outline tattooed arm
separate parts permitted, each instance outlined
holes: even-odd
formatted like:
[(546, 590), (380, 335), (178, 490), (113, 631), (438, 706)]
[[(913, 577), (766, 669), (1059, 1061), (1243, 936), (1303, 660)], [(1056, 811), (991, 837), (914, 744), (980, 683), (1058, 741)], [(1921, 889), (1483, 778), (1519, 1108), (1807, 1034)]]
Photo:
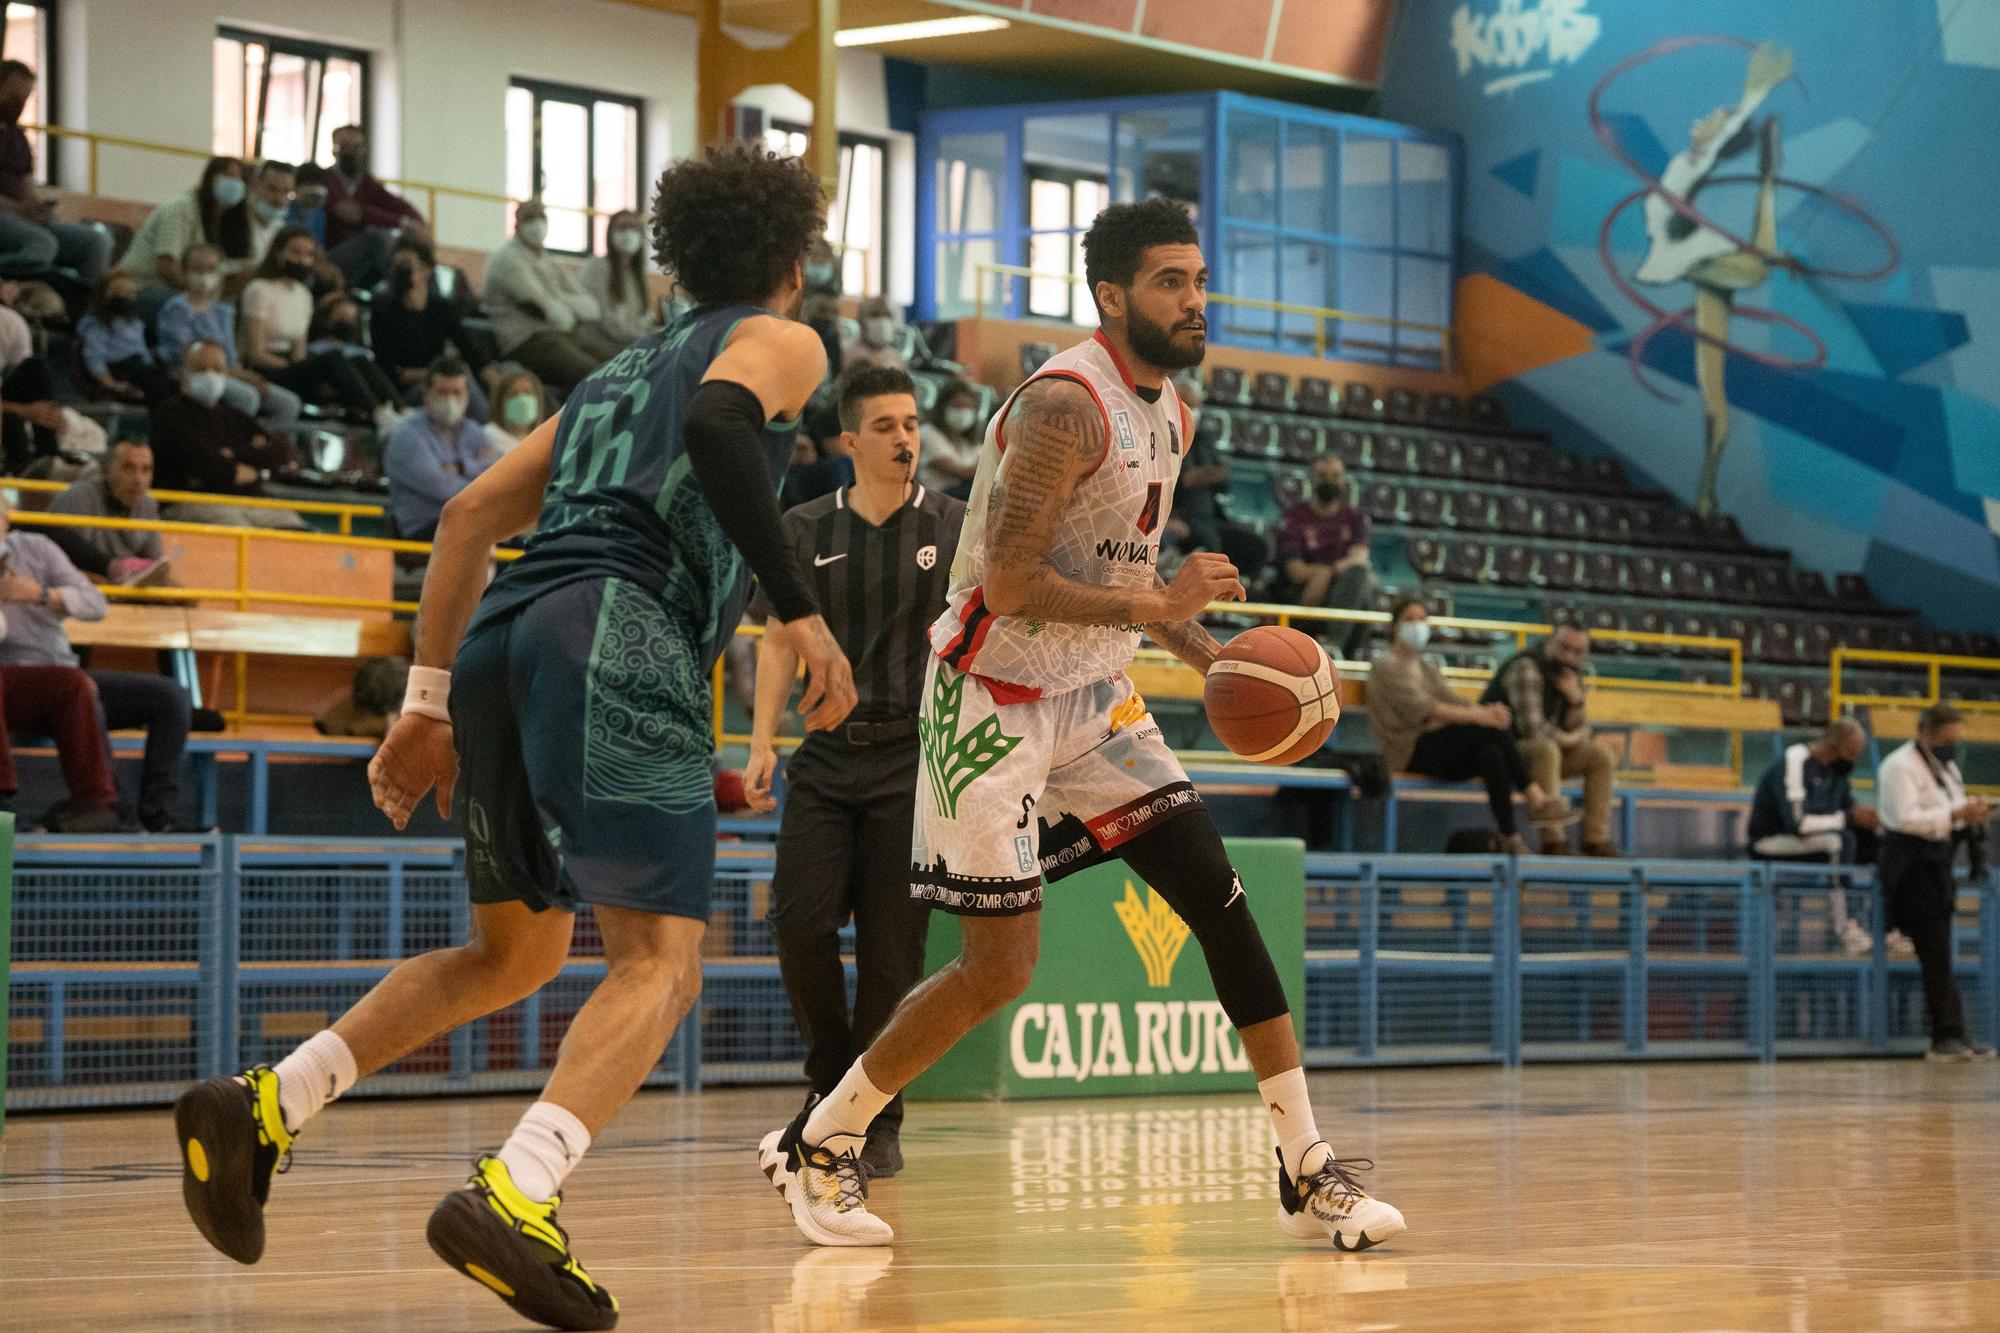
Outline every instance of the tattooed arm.
[(1102, 462), (1107, 446), (1105, 417), (1090, 392), (1075, 381), (1051, 376), (1026, 386), (1009, 409), (1003, 433), (1003, 454), (989, 497), (985, 544), (985, 604), (994, 613), (1061, 623), (1108, 625), (1148, 625), (1186, 621), (1211, 601), (1244, 595), (1233, 568), (1224, 557), (1203, 553), (1191, 557), (1171, 586), (1147, 588), (1115, 588), (1081, 582), (1062, 575), (1047, 558), (1078, 484)]
[(1221, 650), (1221, 645), (1198, 621), (1190, 620), (1146, 623), (1143, 628), (1149, 639), (1205, 676)]

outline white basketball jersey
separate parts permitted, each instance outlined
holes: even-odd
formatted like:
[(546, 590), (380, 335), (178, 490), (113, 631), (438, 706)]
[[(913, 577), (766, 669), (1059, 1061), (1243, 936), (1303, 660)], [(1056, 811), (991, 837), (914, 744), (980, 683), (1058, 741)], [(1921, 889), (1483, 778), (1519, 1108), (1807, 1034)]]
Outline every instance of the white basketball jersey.
[[(1064, 577), (1091, 585), (1145, 589), (1155, 586), (1160, 542), (1187, 439), (1187, 417), (1170, 379), (1151, 403), (1140, 393), (1102, 332), (1052, 358), (1021, 387), (1038, 379), (1062, 376), (1088, 387), (1105, 417), (1107, 446), (1100, 464), (1077, 484), (1048, 559)], [(947, 664), (983, 678), (1001, 702), (1048, 697), (1115, 676), (1129, 665), (1140, 638), (1139, 627), (1066, 624), (990, 613), (984, 601), (985, 540), (989, 499), (1002, 454), (1002, 430), (1019, 388), (994, 417), (986, 435), (951, 576), (947, 607), (930, 629), (930, 645)]]

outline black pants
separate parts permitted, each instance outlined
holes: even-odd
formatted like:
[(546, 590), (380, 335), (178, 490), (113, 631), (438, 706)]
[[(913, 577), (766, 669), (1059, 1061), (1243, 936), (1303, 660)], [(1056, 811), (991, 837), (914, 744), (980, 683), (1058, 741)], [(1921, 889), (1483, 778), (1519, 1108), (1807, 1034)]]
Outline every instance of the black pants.
[[(32, 423), (10, 411), (0, 418), (0, 446), (4, 446), (5, 464), (10, 475), (20, 475), (32, 459), (55, 454), (60, 446), (57, 431)], [(14, 367), (0, 384), (0, 398), (11, 405), (56, 401), (57, 393), (51, 368), (45, 357), (31, 356)]]
[[(920, 750), (915, 735), (879, 746), (855, 746), (831, 735), (813, 735), (789, 760), (770, 916), (782, 976), (798, 1026), (808, 1045), (805, 1072), (814, 1092), (829, 1093), (886, 1023), (896, 1006), (921, 977), (928, 922), (928, 905), (911, 897), (909, 881), (911, 829)], [(851, 1017), (837, 931), (853, 916), (858, 983)], [(875, 1122), (892, 1128), (900, 1125), (904, 1108), (899, 1094)]]
[(1933, 1042), (1964, 1038), (1963, 1003), (1952, 968), (1952, 925), (1957, 889), (1952, 870), (1952, 845), (1887, 831), (1882, 838), (1880, 870), (1889, 927), (1901, 930), (1912, 942), (1919, 962)]
[(299, 362), (266, 372), (268, 378), (309, 402), (320, 403), (330, 399), (355, 418), (365, 420), (381, 405), (398, 401), (395, 385), (371, 356), (350, 356), (341, 352), (329, 350), (309, 355)]
[(107, 730), (142, 727), (147, 733), (137, 811), (141, 823), (149, 827), (175, 822), (178, 816), (179, 776), (190, 728), (191, 702), (185, 687), (166, 675), (119, 671), (93, 670), (88, 673), (96, 686)]
[(1480, 780), (1485, 786), (1497, 831), (1503, 836), (1513, 836), (1517, 830), (1512, 798), (1516, 791), (1524, 791), (1532, 779), (1508, 730), (1458, 722), (1425, 733), (1418, 739), (1408, 765), (1408, 771), (1449, 781)]

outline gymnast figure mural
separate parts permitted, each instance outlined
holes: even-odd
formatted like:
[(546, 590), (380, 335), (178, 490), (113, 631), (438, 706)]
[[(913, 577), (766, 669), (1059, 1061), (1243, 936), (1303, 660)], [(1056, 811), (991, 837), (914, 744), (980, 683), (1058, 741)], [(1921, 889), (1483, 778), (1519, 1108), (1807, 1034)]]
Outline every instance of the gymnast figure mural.
[[(1899, 261), (1893, 238), (1854, 202), (1822, 188), (1781, 176), (1782, 129), (1778, 115), (1756, 116), (1773, 91), (1794, 77), (1791, 52), (1727, 37), (1685, 37), (1664, 42), (1624, 61), (1604, 76), (1590, 97), (1590, 116), (1599, 138), (1645, 185), (1619, 202), (1604, 219), (1599, 238), (1600, 257), (1619, 288), (1654, 319), (1628, 346), (1633, 373), (1655, 396), (1667, 397), (1644, 379), (1642, 357), (1647, 343), (1664, 328), (1676, 328), (1693, 338), (1695, 381), (1703, 402), (1705, 453), (1694, 503), (1704, 517), (1715, 513), (1720, 466), (1730, 435), (1730, 409), (1725, 380), (1726, 359), (1733, 354), (1779, 369), (1810, 369), (1825, 364), (1826, 344), (1805, 325), (1774, 310), (1742, 304), (1742, 295), (1764, 286), (1775, 270), (1832, 279), (1873, 280), (1894, 271)], [(1722, 106), (1692, 123), (1688, 148), (1672, 157), (1655, 178), (1632, 157), (1601, 112), (1602, 95), (1621, 76), (1640, 65), (1690, 47), (1715, 45), (1752, 49), (1741, 95), (1734, 106)], [(1809, 265), (1779, 248), (1776, 196), (1782, 186), (1827, 200), (1875, 233), (1885, 248), (1884, 264), (1870, 271), (1838, 271)], [(1802, 336), (1813, 348), (1805, 357), (1786, 357), (1732, 343), (1730, 326), (1737, 317), (1780, 326)], [(1629, 205), (1641, 199), (1649, 249), (1629, 279), (1613, 257), (1612, 226)], [(1755, 185), (1747, 236), (1703, 207), (1703, 191), (1723, 183)], [(1655, 288), (1687, 282), (1694, 289), (1691, 307), (1667, 311), (1632, 284)], [(1756, 171), (1718, 173), (1718, 167), (1755, 149)]]

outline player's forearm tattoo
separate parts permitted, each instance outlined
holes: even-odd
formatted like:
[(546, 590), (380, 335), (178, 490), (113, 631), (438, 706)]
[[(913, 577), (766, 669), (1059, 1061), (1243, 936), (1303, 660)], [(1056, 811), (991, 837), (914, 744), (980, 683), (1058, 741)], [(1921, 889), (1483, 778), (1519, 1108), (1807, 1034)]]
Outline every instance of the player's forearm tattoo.
[(1049, 554), (1077, 484), (1102, 460), (1107, 442), (1104, 417), (1088, 391), (1070, 380), (1046, 379), (1025, 388), (1009, 410), (1004, 431), (1004, 455), (989, 497), (985, 547), (989, 601), (997, 588), (1020, 604), (1009, 612), (1026, 618), (1062, 623), (1126, 625), (1138, 620), (1148, 592), (1140, 589), (1099, 587), (1065, 577), (1050, 563)]
[(1220, 653), (1221, 645), (1206, 629), (1194, 620), (1173, 622), (1155, 622), (1144, 625), (1145, 633), (1157, 644), (1204, 675)]

